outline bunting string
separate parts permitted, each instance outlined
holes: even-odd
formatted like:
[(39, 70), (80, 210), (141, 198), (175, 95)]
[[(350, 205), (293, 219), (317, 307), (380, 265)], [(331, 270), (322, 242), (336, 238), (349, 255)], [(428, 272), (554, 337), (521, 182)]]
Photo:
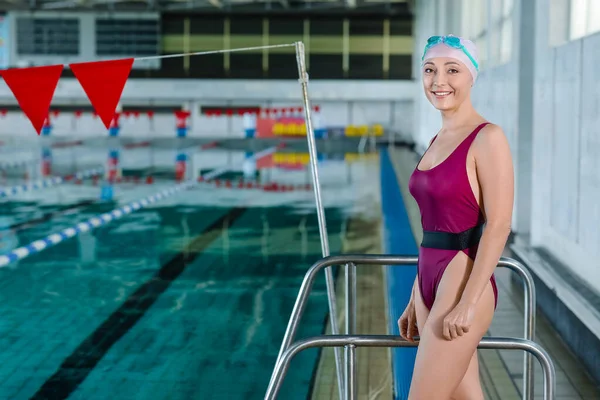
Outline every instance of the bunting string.
[(2, 70), (0, 74), (15, 97), (24, 114), (28, 117), (39, 136), (44, 122), (48, 116), (51, 102), (63, 70), (65, 66), (69, 67), (82, 87), (95, 111), (108, 130), (112, 122), (125, 85), (135, 61), (143, 61), (181, 57), (249, 51), (296, 46), (296, 43), (239, 48), (153, 56), (61, 64)]
[(234, 52), (238, 52), (259, 50), (266, 49), (288, 47), (292, 47), (297, 45), (293, 43), (291, 44), (286, 44), (270, 45), (250, 47), (218, 50), (187, 53), (176, 54), (172, 54), (156, 56), (150, 56), (134, 58), (135, 61), (141, 61), (172, 58), (187, 56), (207, 55), (214, 54), (220, 54)]

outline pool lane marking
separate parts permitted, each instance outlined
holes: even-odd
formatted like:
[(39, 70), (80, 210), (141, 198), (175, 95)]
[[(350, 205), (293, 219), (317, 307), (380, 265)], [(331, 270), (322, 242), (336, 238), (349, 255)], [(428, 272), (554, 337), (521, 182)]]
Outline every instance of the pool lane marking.
[(89, 375), (113, 345), (129, 332), (146, 313), (156, 301), (199, 255), (222, 235), (224, 225), (230, 226), (245, 212), (247, 208), (232, 208), (206, 228), (169, 261), (162, 265), (158, 271), (129, 295), (127, 299), (90, 334), (68, 355), (55, 373), (47, 379), (30, 399), (67, 399)]
[[(89, 231), (113, 221), (165, 198), (183, 190), (198, 184), (198, 181), (189, 181), (161, 191), (140, 200), (134, 201), (126, 205), (108, 212), (88, 219), (75, 225), (41, 239), (33, 241), (27, 245), (20, 247), (4, 255), (0, 255), (0, 268), (5, 267), (12, 263), (38, 253), (48, 248), (60, 243), (81, 233)], [(211, 179), (232, 169), (229, 168), (221, 168), (204, 175), (206, 179)], [(274, 147), (255, 154), (252, 158), (258, 158), (267, 156), (276, 151), (277, 147)]]
[(74, 204), (65, 205), (53, 211), (43, 213), (41, 217), (36, 218), (15, 223), (7, 227), (9, 229), (13, 231), (19, 231), (33, 227), (42, 223), (47, 222), (57, 217), (62, 215), (66, 215), (75, 211), (78, 211), (86, 207), (97, 203), (97, 199), (86, 199), (78, 202)]

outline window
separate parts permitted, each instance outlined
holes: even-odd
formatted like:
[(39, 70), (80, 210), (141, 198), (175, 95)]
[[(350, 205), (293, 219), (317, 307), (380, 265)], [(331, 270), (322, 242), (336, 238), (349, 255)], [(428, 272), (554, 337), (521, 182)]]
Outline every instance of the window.
[(383, 79), (383, 56), (376, 54), (375, 55), (369, 54), (350, 54), (349, 59), (349, 79)]
[(570, 22), (569, 39), (571, 40), (580, 38), (586, 35), (587, 31), (587, 17), (586, 19), (587, 12), (588, 0), (571, 0), (570, 15)]
[(588, 34), (596, 33), (600, 31), (600, 1), (593, 1), (589, 0), (587, 12), (587, 22)]
[(463, 15), (459, 17), (461, 26), (460, 34), (472, 40), (477, 47), (480, 64), (480, 69), (486, 69), (504, 64), (510, 61), (512, 55), (514, 35), (513, 36), (514, 22), (514, 0), (501, 0), (474, 2), (467, 0), (462, 0), (462, 5)]
[(555, 46), (560, 45), (569, 40), (569, 14), (570, 0), (555, 0), (551, 2), (549, 12), (549, 41), (551, 46)]
[(17, 20), (17, 53), (20, 55), (32, 55), (41, 56), (45, 55), (60, 56), (75, 56), (79, 55), (79, 46), (80, 26), (79, 19), (75, 18), (41, 18), (19, 17)]
[(477, 47), (480, 68), (487, 68), (488, 54), (487, 46), (488, 42), (487, 37), (489, 34), (487, 12), (487, 2), (472, 2), (468, 0), (463, 0), (462, 9), (464, 12), (462, 23), (462, 28), (463, 35), (473, 41)]
[(499, 60), (500, 64), (504, 64), (510, 61), (512, 55), (513, 43), (513, 18), (508, 18), (502, 22), (501, 26), (500, 39), (500, 55)]
[(510, 61), (512, 57), (513, 43), (513, 32), (514, 10), (514, 0), (503, 0), (502, 15), (500, 22), (499, 43), (499, 64), (504, 64)]
[(501, 33), (503, 20), (503, 0), (499, 0), (491, 3), (489, 10), (489, 19), (492, 23), (489, 25), (488, 44), (489, 52), (488, 57), (489, 67), (494, 67), (501, 63), (500, 56)]
[(159, 54), (159, 25), (160, 23), (158, 19), (116, 19), (98, 18), (96, 21), (96, 53), (100, 56), (114, 56), (118, 55), (135, 56), (150, 56)]
[(555, 0), (551, 2), (549, 23), (552, 29), (549, 29), (549, 41), (552, 46), (556, 46), (561, 45), (570, 40), (576, 40), (595, 33), (600, 32), (600, 1), (596, 0)]

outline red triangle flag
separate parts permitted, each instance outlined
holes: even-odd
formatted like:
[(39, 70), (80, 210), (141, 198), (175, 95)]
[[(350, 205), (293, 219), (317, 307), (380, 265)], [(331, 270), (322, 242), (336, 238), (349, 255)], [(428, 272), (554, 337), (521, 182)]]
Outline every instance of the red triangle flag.
[(133, 58), (93, 62), (75, 63), (69, 65), (84, 90), (96, 112), (99, 116), (106, 127), (108, 129), (115, 113), (119, 101), (126, 82), (129, 76), (134, 60)]
[(63, 69), (63, 65), (52, 65), (48, 66), (44, 66), (3, 70), (0, 73), (15, 97), (24, 114), (28, 117), (37, 133), (39, 135), (45, 120), (48, 115), (51, 102)]

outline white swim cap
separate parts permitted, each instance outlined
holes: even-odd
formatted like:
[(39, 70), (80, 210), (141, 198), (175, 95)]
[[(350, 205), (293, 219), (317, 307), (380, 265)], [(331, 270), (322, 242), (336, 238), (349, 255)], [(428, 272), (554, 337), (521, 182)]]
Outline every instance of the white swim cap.
[(473, 78), (473, 83), (476, 80), (479, 67), (477, 49), (474, 43), (467, 39), (451, 35), (445, 36), (433, 36), (429, 38), (422, 57), (422, 65), (429, 59), (439, 57), (447, 57), (455, 59), (463, 64), (470, 72)]

